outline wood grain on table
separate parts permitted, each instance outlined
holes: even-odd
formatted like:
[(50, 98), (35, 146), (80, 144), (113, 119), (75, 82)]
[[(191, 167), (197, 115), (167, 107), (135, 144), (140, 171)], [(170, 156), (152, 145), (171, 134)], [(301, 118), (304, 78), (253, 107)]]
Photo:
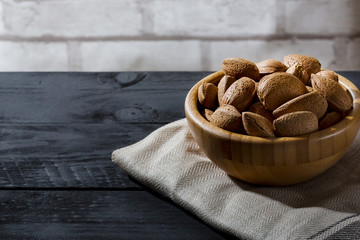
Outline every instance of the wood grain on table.
[(113, 150), (135, 143), (165, 124), (184, 117), (184, 100), (187, 92), (193, 84), (208, 73), (202, 72), (193, 73), (189, 72), (123, 72), (121, 73), (0, 73), (0, 213), (0, 239), (170, 239), (225, 239), (226, 236), (214, 230), (189, 213), (179, 208), (166, 199), (136, 182), (111, 161), (111, 154)]
[[(168, 200), (136, 182), (111, 161), (112, 150), (130, 145), (140, 140), (156, 129), (168, 123), (184, 117), (184, 100), (189, 89), (210, 72), (137, 72), (103, 73), (30, 73), (0, 73), (0, 239), (145, 239), (228, 239), (228, 236), (213, 229), (191, 214), (178, 207)], [(339, 72), (344, 76), (351, 80), (359, 87), (360, 72)]]

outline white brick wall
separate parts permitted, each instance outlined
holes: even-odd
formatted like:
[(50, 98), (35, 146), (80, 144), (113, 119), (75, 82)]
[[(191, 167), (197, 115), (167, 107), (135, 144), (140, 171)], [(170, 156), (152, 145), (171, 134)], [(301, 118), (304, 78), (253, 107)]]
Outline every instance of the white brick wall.
[(285, 6), (285, 22), (285, 31), (292, 34), (315, 34), (319, 35), (336, 34), (349, 34), (360, 33), (360, 20), (359, 16), (360, 12), (360, 1), (356, 0), (300, 0), (288, 0), (284, 2)]
[(231, 0), (200, 0), (196, 1), (192, 0), (175, 1), (157, 0), (150, 5), (150, 10), (154, 15), (153, 21), (154, 25), (153, 34), (161, 36), (179, 36), (183, 35), (190, 36), (202, 36), (220, 38), (230, 37), (247, 36), (255, 34), (260, 35), (274, 34), (276, 31), (276, 0), (256, 0), (258, 1), (248, 0), (237, 1)]
[(191, 40), (193, 41), (122, 41), (118, 42), (114, 41), (100, 42), (87, 42), (83, 43), (81, 48), (83, 64), (83, 68), (86, 70), (97, 71), (117, 71), (120, 69), (135, 69), (141, 71), (159, 71), (163, 70), (176, 71), (191, 71), (202, 70), (200, 42)]
[(0, 70), (4, 71), (68, 71), (68, 62), (67, 47), (65, 43), (61, 42), (47, 43), (49, 42), (22, 42), (0, 41)]
[(4, 2), (0, 1), (0, 19), (2, 19), (2, 21), (0, 21), (0, 34), (1, 34), (5, 33), (5, 29), (4, 20), (5, 19), (4, 16), (3, 3)]
[(222, 59), (230, 56), (247, 58), (255, 62), (267, 58), (282, 59), (283, 55), (290, 53), (302, 53), (318, 57), (324, 67), (339, 70), (360, 70), (360, 4), (360, 0), (181, 0), (0, 0), (0, 55), (0, 71), (96, 71), (177, 70), (181, 71), (216, 70), (220, 68)]
[(98, 37), (121, 36), (139, 36), (142, 32), (142, 17), (141, 10), (136, 2), (132, 0), (58, 0), (42, 1), (30, 0), (26, 1), (8, 0), (3, 0), (3, 17), (6, 27), (4, 34), (21, 37), (39, 37), (48, 36), (64, 38), (69, 37)]
[(356, 39), (349, 41), (349, 45), (346, 50), (347, 50), (346, 55), (345, 53), (346, 59), (346, 66), (342, 67), (345, 69), (347, 68), (351, 69), (355, 69), (360, 70), (360, 38), (356, 38)]

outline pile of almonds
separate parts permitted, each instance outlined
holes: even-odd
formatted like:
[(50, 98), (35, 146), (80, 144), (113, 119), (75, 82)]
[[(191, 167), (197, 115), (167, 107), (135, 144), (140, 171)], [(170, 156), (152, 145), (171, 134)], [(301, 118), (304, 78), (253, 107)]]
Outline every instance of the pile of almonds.
[(335, 72), (327, 70), (321, 70), (321, 63), (315, 58), (308, 56), (293, 54), (284, 57), (283, 62), (272, 59), (265, 60), (256, 64), (247, 60), (239, 58), (228, 58), (223, 60), (222, 69), (225, 75), (220, 81), (217, 86), (211, 83), (202, 83), (198, 90), (198, 100), (201, 105), (200, 109), (204, 117), (213, 124), (228, 131), (260, 137), (275, 137), (296, 136), (309, 133), (327, 128), (338, 122), (348, 114), (352, 108), (352, 98), (349, 92), (338, 81), (338, 76)]

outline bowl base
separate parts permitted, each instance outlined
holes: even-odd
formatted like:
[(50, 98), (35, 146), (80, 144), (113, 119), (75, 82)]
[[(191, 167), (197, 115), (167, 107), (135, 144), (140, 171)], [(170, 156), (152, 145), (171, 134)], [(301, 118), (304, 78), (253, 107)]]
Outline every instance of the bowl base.
[[(259, 185), (276, 186), (285, 186), (292, 185), (307, 181), (315, 177), (324, 172), (331, 167), (343, 156), (346, 151), (342, 151), (330, 157), (326, 158), (313, 162), (301, 164), (291, 166), (263, 166), (249, 165), (240, 163), (236, 164), (236, 169), (235, 167), (231, 169), (231, 173), (227, 168), (227, 173), (231, 176), (240, 180), (251, 183)], [(298, 174), (299, 171), (302, 174)]]

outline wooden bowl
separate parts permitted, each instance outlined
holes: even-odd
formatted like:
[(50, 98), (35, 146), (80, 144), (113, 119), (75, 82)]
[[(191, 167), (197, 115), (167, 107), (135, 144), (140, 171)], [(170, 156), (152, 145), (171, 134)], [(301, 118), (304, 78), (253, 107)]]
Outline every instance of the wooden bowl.
[(187, 95), (185, 102), (185, 110), (186, 116), (191, 133), (202, 150), (209, 158), (209, 159), (228, 174), (238, 179), (256, 184), (278, 186), (296, 184), (310, 179), (322, 173), (336, 163), (344, 154), (353, 142), (356, 136), (360, 126), (360, 113), (359, 109), (360, 99), (360, 93), (356, 86), (347, 79), (339, 75), (339, 82), (347, 88), (353, 99), (353, 110), (343, 120), (329, 128), (309, 134), (296, 137), (262, 138), (234, 133), (220, 128), (207, 121), (200, 113), (198, 109), (197, 91), (200, 84), (206, 82), (217, 84), (225, 74), (221, 71), (212, 74), (204, 78), (194, 85)]

